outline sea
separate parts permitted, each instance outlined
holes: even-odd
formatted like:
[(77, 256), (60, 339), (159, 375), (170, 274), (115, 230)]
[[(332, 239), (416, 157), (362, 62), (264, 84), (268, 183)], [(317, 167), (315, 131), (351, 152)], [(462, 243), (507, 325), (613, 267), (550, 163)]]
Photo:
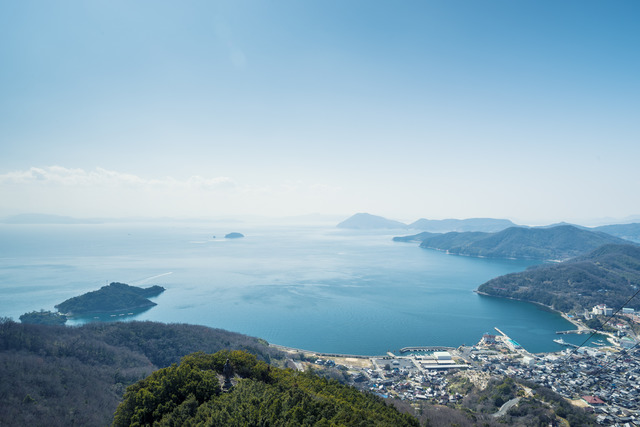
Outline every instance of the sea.
[[(17, 321), (21, 314), (35, 310), (53, 310), (56, 304), (113, 282), (121, 282), (142, 287), (161, 285), (167, 289), (153, 300), (157, 305), (143, 312), (121, 313), (107, 316), (71, 319), (67, 324), (72, 326), (94, 321), (118, 321), (147, 320), (169, 323), (189, 323), (224, 329), (262, 338), (271, 343), (318, 352), (363, 355), (378, 355), (409, 346), (447, 346), (474, 345), (486, 333), (496, 334), (495, 326), (533, 353), (559, 351), (563, 347), (553, 342), (557, 331), (574, 329), (573, 325), (556, 313), (534, 304), (479, 295), (473, 290), (491, 278), (526, 269), (533, 261), (463, 257), (418, 247), (418, 243), (393, 242), (392, 237), (407, 234), (407, 230), (345, 230), (328, 223), (300, 224), (258, 221), (156, 222), (85, 224), (0, 224), (0, 317), (9, 317)], [(585, 336), (563, 335), (565, 341), (581, 344)], [(241, 232), (245, 238), (225, 239), (229, 232)]]

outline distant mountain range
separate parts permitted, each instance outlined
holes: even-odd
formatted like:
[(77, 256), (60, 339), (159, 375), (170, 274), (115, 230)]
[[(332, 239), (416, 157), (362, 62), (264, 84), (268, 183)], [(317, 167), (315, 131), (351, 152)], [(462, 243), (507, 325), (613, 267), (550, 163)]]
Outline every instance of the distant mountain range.
[(591, 229), (609, 234), (620, 238), (638, 243), (640, 243), (640, 223), (633, 223), (629, 224), (617, 224), (601, 226), (596, 227)]
[(555, 224), (539, 227), (537, 228), (550, 228), (562, 225), (569, 225), (586, 230), (603, 232), (620, 238), (638, 243), (640, 243), (640, 223), (620, 224), (616, 224), (593, 227), (587, 227), (579, 225), (563, 222)]
[[(513, 227), (544, 229), (567, 225), (590, 231), (601, 232), (640, 244), (640, 223), (620, 224), (605, 225), (596, 227), (588, 227), (564, 222), (536, 227), (532, 227), (516, 224), (507, 219), (483, 218), (454, 219), (432, 220), (423, 218), (409, 224), (366, 213), (357, 213), (337, 225), (338, 228), (353, 229), (410, 229), (433, 233), (466, 232), (476, 232), (495, 233)], [(401, 241), (409, 241), (419, 239), (415, 237), (408, 236), (395, 239)]]
[(453, 254), (482, 257), (546, 260), (565, 260), (588, 252), (606, 244), (626, 244), (631, 242), (601, 232), (585, 230), (568, 225), (549, 228), (532, 228), (512, 227), (496, 233), (470, 232), (459, 233), (455, 232), (427, 236), (422, 240), (421, 247), (446, 251)]
[(485, 232), (496, 232), (518, 225), (507, 219), (479, 218), (470, 218), (468, 219), (448, 219), (438, 220), (420, 219), (408, 225), (408, 228), (417, 229), (435, 233), (444, 233), (453, 231), (460, 232), (482, 231)]
[(461, 232), (468, 231), (477, 231), (494, 232), (503, 230), (517, 225), (506, 219), (481, 218), (459, 219), (431, 220), (422, 218), (410, 224), (406, 224), (401, 222), (366, 213), (357, 213), (336, 226), (339, 228), (356, 229), (409, 229), (422, 230), (434, 233), (441, 233), (455, 231)]
[[(483, 284), (478, 288), (478, 292), (493, 296), (504, 297), (540, 303), (561, 311), (589, 309), (595, 305), (603, 303), (611, 307), (622, 307), (637, 290), (640, 279), (640, 247), (633, 245), (604, 245), (589, 253), (558, 264), (545, 264), (531, 267), (523, 272), (509, 274), (495, 278)], [(640, 299), (634, 298), (625, 307), (640, 309)]]
[(96, 224), (104, 222), (104, 220), (98, 219), (80, 219), (66, 216), (43, 214), (19, 214), (0, 219), (0, 223), (13, 224)]

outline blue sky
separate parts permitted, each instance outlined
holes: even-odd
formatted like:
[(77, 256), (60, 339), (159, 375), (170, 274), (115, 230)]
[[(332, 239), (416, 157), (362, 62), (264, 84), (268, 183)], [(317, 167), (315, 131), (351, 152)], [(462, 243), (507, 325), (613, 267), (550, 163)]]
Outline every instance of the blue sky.
[(621, 218), (640, 214), (640, 140), (640, 30), (638, 1), (321, 1), (32, 1), (0, 2), (0, 215), (33, 212), (79, 216), (190, 216), (348, 214), (364, 211), (403, 220), (426, 218), (505, 217), (523, 222), (586, 221), (604, 217)]

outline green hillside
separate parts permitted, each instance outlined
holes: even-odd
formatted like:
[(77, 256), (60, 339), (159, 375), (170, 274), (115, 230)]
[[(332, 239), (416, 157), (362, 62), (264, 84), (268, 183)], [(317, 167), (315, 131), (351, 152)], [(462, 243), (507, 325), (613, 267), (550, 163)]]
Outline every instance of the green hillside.
[[(340, 425), (379, 426), (419, 426), (416, 419), (385, 404), (381, 398), (315, 375), (272, 367), (249, 354), (241, 351), (222, 351), (215, 354), (196, 353), (184, 358), (181, 363), (155, 372), (147, 378), (128, 388), (114, 418), (113, 426), (146, 425), (170, 426), (185, 425), (264, 426), (321, 426)], [(224, 392), (221, 387), (223, 368), (227, 358), (233, 368), (233, 386)]]
[[(559, 264), (548, 264), (531, 267), (523, 272), (509, 274), (495, 278), (481, 285), (477, 290), (488, 295), (513, 298), (544, 304), (565, 312), (573, 309), (580, 310), (604, 303), (612, 307), (620, 307), (635, 293), (640, 282), (640, 247), (632, 245), (605, 245), (584, 256), (577, 257)], [(636, 298), (626, 306), (640, 310), (640, 300)]]
[(179, 362), (182, 357), (196, 351), (216, 352), (225, 349), (239, 349), (248, 351), (267, 361), (280, 363), (283, 353), (267, 346), (265, 341), (235, 333), (196, 325), (174, 324), (169, 325), (152, 322), (128, 322), (94, 323), (76, 327), (23, 324), (0, 318), (0, 419), (0, 426), (105, 426), (112, 422), (114, 413), (125, 392), (126, 387), (148, 376), (155, 370)]
[(567, 225), (548, 228), (528, 228), (514, 227), (495, 233), (470, 232), (460, 233), (453, 232), (440, 235), (428, 236), (421, 243), (421, 247), (448, 251), (449, 253), (462, 255), (495, 258), (506, 258), (548, 260), (565, 260), (588, 252), (606, 244), (626, 244), (631, 242), (603, 233), (591, 231)]

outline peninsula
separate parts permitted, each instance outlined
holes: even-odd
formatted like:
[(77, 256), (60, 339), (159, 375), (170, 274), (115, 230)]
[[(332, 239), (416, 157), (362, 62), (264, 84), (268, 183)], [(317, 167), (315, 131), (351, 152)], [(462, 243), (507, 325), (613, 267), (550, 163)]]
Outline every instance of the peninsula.
[(542, 304), (563, 312), (575, 311), (580, 312), (600, 304), (605, 304), (610, 307), (625, 307), (640, 309), (640, 302), (636, 299), (628, 300), (637, 290), (637, 285), (640, 281), (640, 247), (628, 244), (626, 245), (605, 245), (589, 253), (558, 264), (544, 264), (530, 267), (522, 272), (504, 275), (490, 280), (479, 286), (478, 292), (487, 295), (510, 298)]
[(631, 242), (602, 232), (588, 230), (569, 225), (561, 225), (548, 228), (534, 228), (512, 227), (496, 233), (474, 232), (453, 232), (442, 234), (433, 234), (421, 233), (417, 235), (395, 238), (396, 241), (421, 241), (420, 247), (445, 251), (452, 254), (481, 257), (496, 258), (505, 258), (559, 261), (566, 260), (589, 252), (603, 245), (610, 244), (631, 244)]

